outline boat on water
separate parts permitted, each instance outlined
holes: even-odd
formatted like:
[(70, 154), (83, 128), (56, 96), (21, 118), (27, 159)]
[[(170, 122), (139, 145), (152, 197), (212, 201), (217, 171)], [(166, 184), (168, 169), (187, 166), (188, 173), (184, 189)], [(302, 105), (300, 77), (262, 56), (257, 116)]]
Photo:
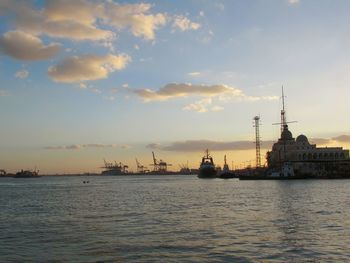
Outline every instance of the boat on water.
[(242, 180), (285, 180), (302, 179), (306, 179), (308, 178), (304, 175), (296, 174), (295, 172), (292, 164), (288, 162), (286, 162), (278, 169), (257, 169), (249, 171), (247, 173), (239, 175), (239, 179)]
[(224, 164), (223, 168), (218, 175), (219, 178), (223, 179), (238, 178), (232, 170), (231, 172), (227, 163), (226, 156), (225, 154), (224, 159)]
[(33, 170), (22, 170), (16, 173), (13, 177), (16, 178), (35, 178), (42, 177), (39, 174), (39, 170), (35, 170), (37, 169)]
[(198, 178), (217, 178), (217, 171), (214, 164), (213, 159), (209, 154), (208, 148), (206, 151), (206, 155), (202, 157), (202, 161), (200, 165), (198, 174)]

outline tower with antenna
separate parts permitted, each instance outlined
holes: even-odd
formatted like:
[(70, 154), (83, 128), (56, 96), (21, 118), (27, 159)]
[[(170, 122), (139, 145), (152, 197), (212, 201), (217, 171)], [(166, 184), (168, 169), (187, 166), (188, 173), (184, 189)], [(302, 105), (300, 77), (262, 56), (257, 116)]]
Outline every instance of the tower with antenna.
[(287, 122), (286, 121), (286, 117), (285, 104), (284, 97), (285, 99), (283, 86), (282, 84), (282, 102), (281, 117), (281, 133), (282, 133), (285, 126)]
[(291, 121), (287, 122), (285, 106), (285, 100), (284, 89), (282, 85), (282, 101), (281, 118), (280, 116), (281, 120), (280, 123), (273, 123), (273, 125), (280, 125), (281, 137), (282, 138), (283, 131), (288, 130), (288, 123), (294, 123), (298, 121)]
[(261, 156), (260, 152), (261, 144), (260, 133), (259, 129), (260, 123), (260, 116), (256, 116), (252, 119), (254, 120), (255, 134), (256, 153), (256, 166), (257, 168), (261, 167)]

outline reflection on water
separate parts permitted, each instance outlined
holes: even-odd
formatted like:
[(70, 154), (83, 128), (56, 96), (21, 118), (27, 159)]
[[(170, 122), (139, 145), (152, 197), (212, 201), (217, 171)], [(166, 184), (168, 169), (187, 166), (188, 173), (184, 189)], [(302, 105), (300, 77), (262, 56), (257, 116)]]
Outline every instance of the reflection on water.
[(46, 177), (31, 179), (0, 178), (0, 262), (41, 262), (45, 261), (104, 262), (235, 262), (286, 261), (290, 262), (311, 261), (349, 261), (350, 215), (350, 180), (263, 181), (213, 180), (201, 180), (193, 176), (136, 177)]

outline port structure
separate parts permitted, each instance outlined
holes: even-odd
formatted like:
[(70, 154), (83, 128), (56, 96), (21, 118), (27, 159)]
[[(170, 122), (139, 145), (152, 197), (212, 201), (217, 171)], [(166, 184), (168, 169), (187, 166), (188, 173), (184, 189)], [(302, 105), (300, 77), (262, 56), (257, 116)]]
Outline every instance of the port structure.
[(260, 116), (256, 116), (253, 118), (254, 122), (255, 132), (255, 137), (256, 155), (256, 167), (259, 168), (261, 167), (261, 155), (260, 151), (261, 147), (261, 141), (259, 128), (260, 124)]
[(286, 117), (285, 102), (284, 98), (285, 100), (284, 89), (282, 85), (282, 107), (280, 115), (281, 115), (281, 119), (279, 123), (273, 123), (273, 125), (280, 125), (280, 129), (281, 135), (285, 128), (288, 128), (288, 123), (295, 123), (298, 121), (290, 121), (288, 122)]
[(280, 126), (281, 134), (281, 140), (283, 140), (283, 160), (287, 160), (286, 144), (286, 140), (283, 135), (283, 133), (284, 131), (289, 132), (288, 129), (288, 123), (295, 123), (298, 121), (287, 121), (286, 115), (285, 104), (285, 98), (283, 84), (282, 87), (282, 101), (281, 118), (281, 122), (279, 123), (273, 123), (273, 125), (282, 125)]
[(128, 165), (124, 165), (120, 162), (119, 161), (119, 165), (115, 160), (113, 164), (113, 162), (107, 162), (104, 158), (104, 167), (100, 167), (108, 170), (117, 170), (123, 173), (128, 173), (128, 167), (129, 169)]
[(153, 160), (153, 164), (150, 165), (154, 166), (154, 172), (158, 173), (162, 173), (163, 174), (167, 172), (167, 171), (168, 166), (170, 166), (173, 164), (169, 164), (164, 161), (160, 159), (159, 161), (157, 160), (153, 151), (152, 152)]
[(144, 174), (142, 173), (147, 173), (150, 171), (147, 169), (148, 168), (140, 164), (137, 158), (135, 158), (137, 167), (137, 173)]

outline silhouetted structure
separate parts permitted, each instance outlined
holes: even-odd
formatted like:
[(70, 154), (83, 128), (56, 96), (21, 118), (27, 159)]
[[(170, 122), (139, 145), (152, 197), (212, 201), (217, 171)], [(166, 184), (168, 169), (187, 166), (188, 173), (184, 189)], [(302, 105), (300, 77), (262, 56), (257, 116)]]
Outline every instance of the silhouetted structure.
[(173, 164), (169, 164), (164, 161), (160, 159), (159, 162), (155, 157), (155, 155), (153, 151), (152, 152), (153, 160), (153, 164), (150, 165), (154, 166), (154, 171), (152, 172), (156, 173), (165, 174), (167, 173), (167, 169), (169, 165), (170, 166)]
[(254, 118), (255, 124), (254, 122), (255, 131), (255, 135), (256, 153), (256, 166), (257, 168), (261, 167), (261, 155), (260, 153), (261, 141), (259, 128), (260, 122), (260, 118), (259, 116), (255, 116)]

